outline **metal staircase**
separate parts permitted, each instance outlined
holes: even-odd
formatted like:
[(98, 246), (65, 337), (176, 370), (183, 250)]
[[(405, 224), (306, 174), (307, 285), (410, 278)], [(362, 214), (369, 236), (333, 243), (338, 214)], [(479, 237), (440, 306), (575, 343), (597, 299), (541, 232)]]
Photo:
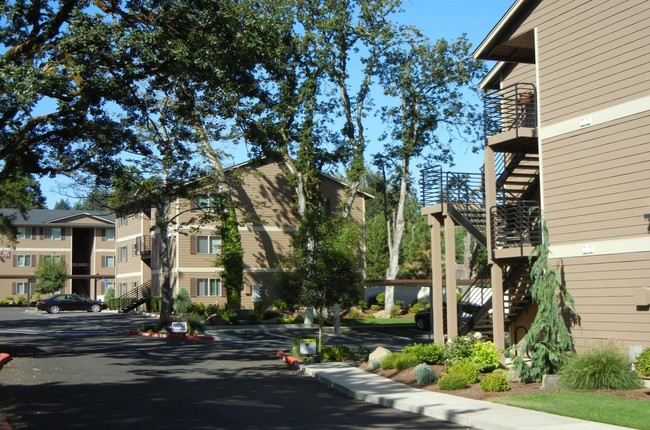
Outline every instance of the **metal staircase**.
[(151, 280), (145, 283), (140, 285), (123, 295), (115, 299), (119, 313), (126, 313), (135, 309), (148, 301), (151, 297)]

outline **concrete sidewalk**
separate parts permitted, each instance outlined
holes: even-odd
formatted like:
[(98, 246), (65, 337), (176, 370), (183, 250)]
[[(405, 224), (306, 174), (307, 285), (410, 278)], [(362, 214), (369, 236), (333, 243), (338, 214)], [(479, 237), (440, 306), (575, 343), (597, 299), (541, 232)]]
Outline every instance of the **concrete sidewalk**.
[(306, 374), (315, 378), (321, 382), (338, 390), (351, 397), (367, 402), (431, 417), (483, 430), (519, 430), (523, 429), (580, 430), (608, 430), (628, 428), (565, 417), (487, 402), (413, 388), (409, 386), (342, 363), (325, 363), (312, 365), (301, 365), (300, 369)]

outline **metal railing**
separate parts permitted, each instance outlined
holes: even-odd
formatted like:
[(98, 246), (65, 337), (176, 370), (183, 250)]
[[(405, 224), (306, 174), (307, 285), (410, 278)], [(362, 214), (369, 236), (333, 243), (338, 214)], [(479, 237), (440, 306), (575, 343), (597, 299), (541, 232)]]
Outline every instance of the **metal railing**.
[(539, 205), (537, 201), (520, 200), (522, 201), (514, 201), (490, 208), (490, 217), (493, 249), (514, 248), (518, 248), (522, 249), (529, 246), (535, 246), (541, 243), (540, 217), (541, 213)]
[(136, 238), (135, 255), (151, 255), (152, 241), (150, 235), (144, 235)]
[(483, 174), (477, 173), (443, 172), (441, 165), (422, 169), (420, 182), (422, 202), (423, 207), (444, 203), (460, 203), (471, 204), (479, 206), (484, 206), (485, 202), (483, 182)]
[(140, 285), (123, 295), (115, 299), (115, 304), (108, 303), (111, 307), (115, 306), (120, 313), (125, 313), (134, 309), (147, 301), (151, 296), (151, 286), (152, 282), (150, 281)]
[(486, 93), (484, 97), (484, 112), (486, 136), (491, 136), (497, 134), (504, 133), (513, 130), (517, 132), (521, 128), (535, 128), (537, 123), (537, 116), (535, 100), (536, 98), (536, 90), (534, 85), (529, 83), (518, 83), (499, 90)]

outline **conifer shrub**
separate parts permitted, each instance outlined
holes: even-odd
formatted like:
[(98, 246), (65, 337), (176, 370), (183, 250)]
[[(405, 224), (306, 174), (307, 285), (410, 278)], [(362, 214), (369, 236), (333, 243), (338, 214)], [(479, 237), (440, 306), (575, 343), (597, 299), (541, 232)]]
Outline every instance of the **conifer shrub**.
[(635, 368), (637, 372), (641, 375), (646, 377), (650, 376), (650, 348), (646, 348), (636, 359), (635, 364)]
[(415, 344), (407, 345), (403, 350), (403, 352), (408, 353), (413, 353), (418, 357), (418, 361), (422, 363), (432, 364), (440, 362), (443, 360), (445, 349), (445, 347), (434, 343), (424, 344), (419, 344)]
[(502, 392), (509, 391), (510, 387), (508, 382), (506, 378), (501, 374), (497, 373), (491, 373), (482, 377), (480, 381), (480, 387), (482, 391), (493, 392)]
[(416, 378), (417, 384), (428, 384), (433, 383), (437, 381), (439, 376), (437, 372), (429, 367), (426, 363), (419, 363), (412, 371)]
[(467, 388), (468, 386), (467, 380), (465, 376), (459, 373), (448, 373), (438, 379), (438, 385), (441, 390), (457, 390)]
[(560, 385), (564, 388), (570, 390), (596, 390), (600, 389), (627, 390), (640, 388), (641, 384), (635, 371), (632, 370), (630, 362), (620, 347), (613, 342), (606, 342), (594, 346), (587, 350), (570, 357), (560, 371)]

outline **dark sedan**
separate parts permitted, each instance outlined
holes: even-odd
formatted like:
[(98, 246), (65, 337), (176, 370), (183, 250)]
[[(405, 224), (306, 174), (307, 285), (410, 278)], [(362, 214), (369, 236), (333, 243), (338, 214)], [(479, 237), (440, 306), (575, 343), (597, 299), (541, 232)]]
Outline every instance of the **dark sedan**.
[(101, 310), (107, 309), (107, 305), (103, 302), (80, 296), (76, 294), (58, 294), (46, 299), (39, 300), (36, 305), (36, 308), (49, 313), (56, 314), (62, 311), (75, 311), (84, 310), (90, 312), (101, 312)]
[[(461, 329), (465, 327), (471, 322), (473, 315), (480, 311), (481, 305), (464, 302), (458, 302), (461, 326)], [(421, 330), (430, 330), (430, 326), (431, 316), (430, 309), (426, 309), (416, 313), (414, 317), (416, 327)], [(446, 313), (446, 303), (443, 303), (443, 312)]]

